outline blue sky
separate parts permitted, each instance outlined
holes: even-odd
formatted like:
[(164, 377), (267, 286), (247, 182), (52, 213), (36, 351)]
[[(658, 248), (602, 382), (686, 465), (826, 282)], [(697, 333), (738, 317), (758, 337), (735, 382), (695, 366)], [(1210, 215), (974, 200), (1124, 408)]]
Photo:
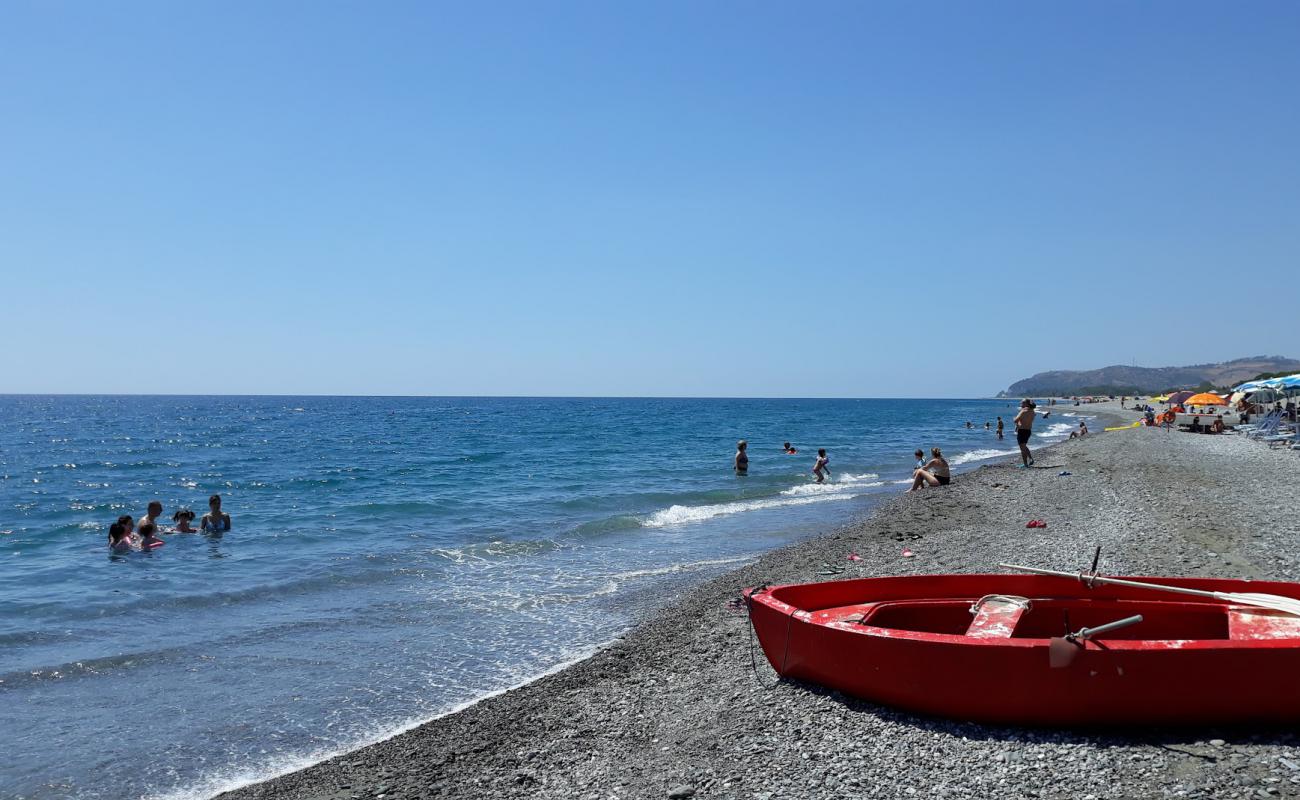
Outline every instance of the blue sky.
[[(1293, 315), (1299, 243), (1300, 5), (1283, 3), (868, 3), (662, 2), (645, 3), (7, 2), (0, 14), (0, 284), (8, 321), (0, 362), (0, 392), (102, 392), (840, 396), (986, 395), (1041, 369), (1197, 363), (1260, 353), (1299, 354), (1294, 337), (1265, 335)], [(1179, 333), (1183, 323), (1221, 323), (1220, 333)]]

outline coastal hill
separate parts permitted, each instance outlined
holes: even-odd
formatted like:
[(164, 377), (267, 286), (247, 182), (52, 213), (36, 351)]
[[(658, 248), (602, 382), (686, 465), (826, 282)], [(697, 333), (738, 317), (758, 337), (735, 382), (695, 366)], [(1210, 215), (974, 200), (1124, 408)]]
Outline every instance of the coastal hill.
[(1225, 362), (1178, 367), (1143, 367), (1116, 365), (1093, 370), (1058, 370), (1039, 373), (1016, 382), (997, 396), (1002, 397), (1044, 396), (1051, 395), (1062, 396), (1096, 394), (1136, 394), (1155, 393), (1178, 389), (1204, 389), (1227, 386), (1251, 379), (1263, 373), (1300, 372), (1300, 361), (1279, 356), (1254, 356)]

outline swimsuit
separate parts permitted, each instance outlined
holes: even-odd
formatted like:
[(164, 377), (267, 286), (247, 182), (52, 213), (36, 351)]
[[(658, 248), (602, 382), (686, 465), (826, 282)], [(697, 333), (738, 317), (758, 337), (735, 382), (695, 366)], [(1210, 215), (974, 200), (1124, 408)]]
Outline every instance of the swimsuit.
[(218, 516), (215, 521), (210, 517), (205, 517), (200, 528), (204, 532), (222, 532), (231, 530), (228, 520), (223, 516)]
[(946, 486), (950, 484), (951, 478), (950, 476), (937, 475), (936, 477), (938, 481), (940, 486)]
[(1031, 429), (1025, 428), (1017, 428), (1017, 440), (1019, 444), (1027, 444), (1032, 433)]

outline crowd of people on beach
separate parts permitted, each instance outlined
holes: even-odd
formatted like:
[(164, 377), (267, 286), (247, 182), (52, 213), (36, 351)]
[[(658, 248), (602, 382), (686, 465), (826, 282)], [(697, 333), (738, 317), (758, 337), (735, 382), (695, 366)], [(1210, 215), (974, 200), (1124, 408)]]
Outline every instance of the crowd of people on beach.
[[(923, 449), (918, 448), (914, 454), (916, 461), (909, 492), (928, 487), (947, 486), (951, 484), (951, 468), (938, 446), (930, 450), (931, 457), (927, 460)], [(1034, 466), (1032, 454), (1028, 446), (1032, 433), (1033, 424), (1038, 415), (1036, 404), (1029, 397), (1020, 402), (1020, 409), (1013, 420), (1022, 461), (1022, 469)], [(737, 448), (733, 461), (733, 470), (737, 476), (747, 476), (749, 467), (748, 442), (742, 439), (737, 444)], [(830, 475), (829, 458), (825, 449), (820, 448), (812, 469), (812, 474), (816, 483), (823, 483)], [(1080, 421), (1079, 429), (1070, 433), (1071, 439), (1088, 435), (1086, 421)], [(1004, 439), (1004, 421), (999, 415), (996, 419), (996, 435), (998, 439)], [(782, 444), (782, 454), (795, 455), (799, 451), (788, 441)], [(983, 424), (984, 430), (994, 431), (994, 423), (986, 420)], [(975, 429), (976, 425), (968, 420), (965, 424), (966, 429)], [(1050, 410), (1041, 414), (1046, 420), (1051, 414)]]
[(221, 511), (221, 495), (213, 494), (209, 499), (209, 513), (203, 515), (197, 529), (192, 526), (196, 513), (187, 508), (178, 509), (172, 516), (173, 525), (167, 528), (160, 522), (164, 513), (163, 503), (156, 500), (149, 503), (146, 514), (137, 522), (131, 515), (124, 515), (109, 526), (108, 545), (111, 552), (117, 554), (153, 550), (166, 544), (159, 534), (212, 533), (223, 533), (231, 530), (231, 519), (229, 514)]

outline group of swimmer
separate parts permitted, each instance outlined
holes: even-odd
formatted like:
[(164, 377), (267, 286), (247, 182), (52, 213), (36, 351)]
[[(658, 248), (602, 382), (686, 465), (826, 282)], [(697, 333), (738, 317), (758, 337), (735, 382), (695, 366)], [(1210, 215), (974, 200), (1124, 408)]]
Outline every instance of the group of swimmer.
[(146, 515), (139, 520), (139, 524), (129, 515), (124, 515), (109, 526), (108, 546), (113, 554), (120, 554), (140, 550), (153, 550), (166, 544), (159, 534), (187, 533), (221, 533), (231, 530), (230, 515), (221, 511), (221, 495), (215, 494), (209, 498), (209, 512), (203, 516), (197, 529), (191, 525), (197, 514), (188, 508), (181, 508), (172, 515), (173, 526), (165, 529), (159, 521), (164, 511), (162, 503), (156, 500), (149, 503)]
[[(914, 491), (927, 487), (948, 486), (951, 482), (951, 470), (939, 447), (932, 447), (930, 460), (926, 460), (924, 451), (920, 448), (915, 451), (916, 462), (911, 486), (907, 491)], [(1032, 399), (1026, 398), (1021, 401), (1019, 410), (1013, 420), (1023, 468), (1034, 466), (1034, 460), (1028, 444), (1032, 435), (1033, 425), (1038, 416), (1037, 407)], [(739, 476), (747, 476), (749, 461), (746, 440), (739, 440), (733, 464), (734, 473)], [(825, 448), (818, 450), (818, 456), (812, 469), (816, 483), (822, 483), (830, 476), (829, 461)], [(1081, 420), (1079, 430), (1071, 432), (1070, 439), (1086, 436), (1088, 432), (1086, 422)], [(996, 420), (996, 434), (999, 439), (1004, 438), (1004, 421), (999, 415)], [(782, 452), (786, 455), (794, 455), (799, 451), (788, 442), (784, 442)], [(994, 422), (984, 422), (984, 430), (994, 430)], [(972, 421), (966, 421), (965, 427), (972, 430), (976, 427)], [(1051, 415), (1050, 410), (1041, 414), (1045, 420)]]
[[(996, 434), (998, 439), (1004, 438), (1004, 424), (1002, 417), (998, 416), (996, 420)], [(994, 424), (988, 421), (987, 421), (983, 423), (984, 430), (991, 430)], [(967, 429), (972, 429), (976, 427), (973, 422), (967, 421), (965, 425)]]
[[(825, 449), (818, 449), (818, 456), (811, 471), (815, 478), (815, 483), (823, 483), (831, 474), (827, 453)], [(733, 465), (734, 472), (738, 476), (744, 476), (748, 474), (749, 458), (747, 452), (747, 440), (740, 440), (737, 444), (737, 451), (734, 458)], [(799, 451), (788, 441), (783, 443), (782, 449), (783, 455), (795, 455)]]

